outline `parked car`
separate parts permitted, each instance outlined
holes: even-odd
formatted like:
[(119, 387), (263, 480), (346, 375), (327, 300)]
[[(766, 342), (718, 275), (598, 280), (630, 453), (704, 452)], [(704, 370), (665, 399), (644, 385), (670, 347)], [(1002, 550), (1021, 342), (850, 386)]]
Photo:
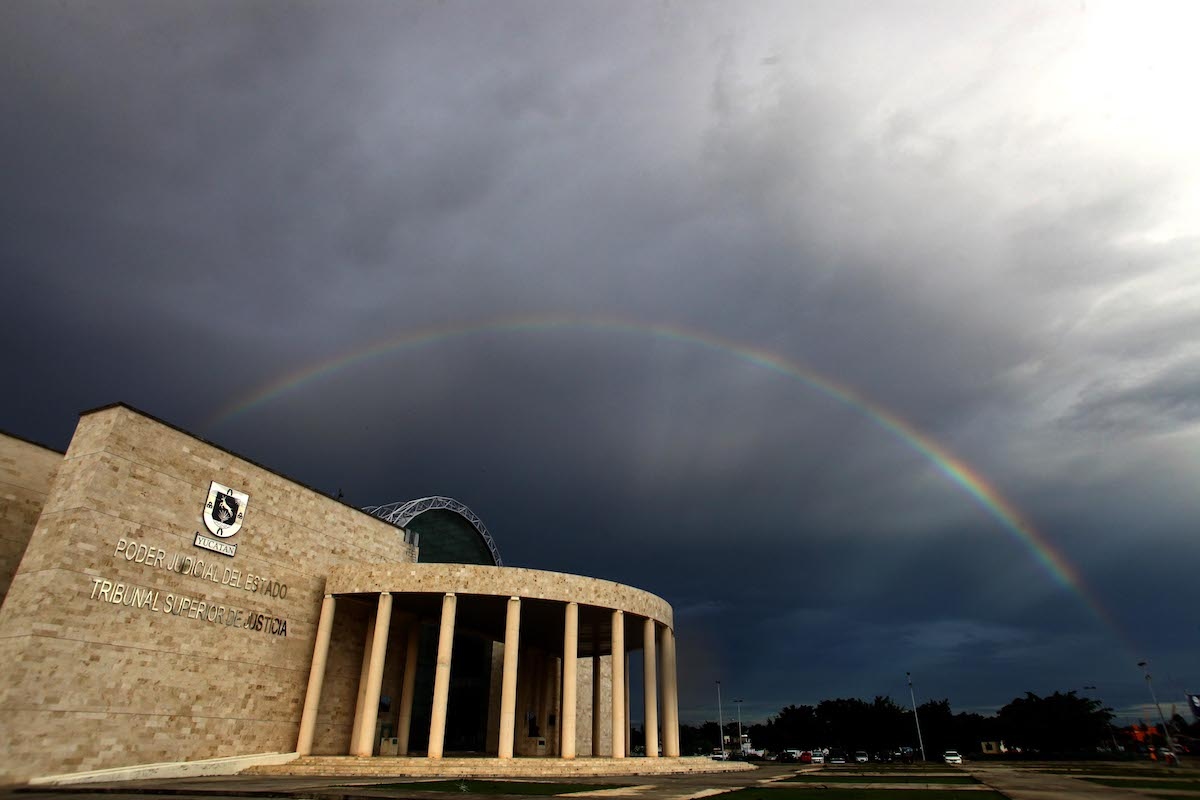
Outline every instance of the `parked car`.
[(799, 758), (799, 762), (803, 764), (812, 764), (812, 755), (813, 755), (811, 751), (802, 751)]
[(843, 765), (847, 763), (846, 755), (843, 751), (837, 750), (831, 750), (829, 756), (829, 763), (832, 765)]
[(957, 751), (951, 750), (945, 752), (943, 755), (944, 762), (947, 764), (955, 764), (960, 765), (964, 762), (962, 756)]
[(860, 750), (855, 752), (854, 757), (855, 762), (863, 764), (869, 763), (870, 759), (869, 754), (865, 751)]
[(819, 750), (815, 750), (811, 752), (811, 764), (825, 764), (825, 757), (823, 752)]

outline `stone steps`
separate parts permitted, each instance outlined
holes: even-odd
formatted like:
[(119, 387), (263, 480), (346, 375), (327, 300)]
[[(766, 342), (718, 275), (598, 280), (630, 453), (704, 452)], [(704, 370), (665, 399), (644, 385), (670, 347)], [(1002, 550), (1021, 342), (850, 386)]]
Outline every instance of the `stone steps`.
[(360, 758), (345, 756), (311, 756), (297, 759), (286, 764), (254, 766), (243, 771), (241, 775), (328, 777), (392, 777), (463, 778), (467, 777), (508, 778), (552, 778), (561, 777), (722, 773), (755, 769), (752, 765), (742, 762), (723, 762), (701, 757), (646, 759), (581, 758), (569, 760), (555, 758), (518, 758), (501, 760), (496, 758), (453, 758), (431, 759), (420, 757), (384, 757)]

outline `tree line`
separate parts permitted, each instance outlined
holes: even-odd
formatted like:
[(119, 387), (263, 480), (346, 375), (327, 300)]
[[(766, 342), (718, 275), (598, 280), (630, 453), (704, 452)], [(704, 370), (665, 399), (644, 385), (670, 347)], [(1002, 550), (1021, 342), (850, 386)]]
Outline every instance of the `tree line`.
[[(934, 760), (948, 749), (970, 754), (981, 752), (982, 742), (1004, 742), (1007, 748), (1037, 755), (1090, 754), (1118, 747), (1131, 753), (1162, 742), (1161, 725), (1113, 727), (1113, 712), (1099, 701), (1070, 691), (1041, 696), (1030, 692), (1016, 698), (990, 717), (972, 712), (954, 713), (948, 700), (931, 700), (917, 707), (921, 737), (927, 757)], [(889, 697), (877, 696), (871, 701), (854, 698), (827, 699), (815, 705), (788, 705), (764, 722), (744, 726), (755, 749), (776, 753), (791, 749), (829, 748), (891, 754), (902, 748), (913, 748), (919, 758), (920, 744), (911, 708), (896, 703)], [(708, 754), (721, 745), (716, 721), (695, 725), (681, 725), (681, 749), (688, 754)], [(1171, 722), (1173, 737), (1186, 743), (1200, 734), (1200, 723), (1189, 724), (1177, 714)], [(737, 721), (725, 723), (726, 741), (737, 742)]]

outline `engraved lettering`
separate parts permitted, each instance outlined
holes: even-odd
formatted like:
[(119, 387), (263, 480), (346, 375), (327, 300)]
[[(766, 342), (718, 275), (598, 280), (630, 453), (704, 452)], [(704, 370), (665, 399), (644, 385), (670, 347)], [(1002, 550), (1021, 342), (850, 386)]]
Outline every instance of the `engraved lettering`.
[[(184, 616), (188, 619), (231, 627), (239, 627), (247, 631), (274, 636), (287, 637), (287, 619), (263, 612), (237, 609), (213, 603), (201, 598), (162, 592), (145, 587), (97, 577), (89, 577), (89, 599), (127, 607), (178, 616)], [(286, 589), (286, 585), (255, 577), (260, 593), (281, 596)], [(160, 551), (148, 547), (146, 558), (154, 560)], [(136, 545), (127, 542), (125, 552), (138, 552)]]

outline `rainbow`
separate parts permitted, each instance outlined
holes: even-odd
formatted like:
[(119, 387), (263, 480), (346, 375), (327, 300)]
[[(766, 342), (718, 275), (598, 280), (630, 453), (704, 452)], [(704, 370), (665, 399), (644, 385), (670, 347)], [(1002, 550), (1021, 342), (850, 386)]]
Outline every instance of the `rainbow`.
[(983, 475), (896, 414), (852, 388), (782, 356), (706, 332), (675, 325), (639, 322), (612, 317), (539, 314), (499, 318), (465, 325), (444, 325), (415, 330), (317, 363), (280, 377), (219, 410), (207, 424), (211, 430), (302, 386), (355, 365), (400, 351), (487, 333), (536, 332), (565, 329), (642, 335), (706, 348), (791, 378), (864, 416), (912, 448), (934, 465), (949, 481), (962, 489), (1014, 539), (1029, 551), (1040, 566), (1060, 585), (1075, 593), (1101, 622), (1114, 631), (1118, 630), (1109, 614), (1075, 569), (1044, 535), (1009, 501)]

